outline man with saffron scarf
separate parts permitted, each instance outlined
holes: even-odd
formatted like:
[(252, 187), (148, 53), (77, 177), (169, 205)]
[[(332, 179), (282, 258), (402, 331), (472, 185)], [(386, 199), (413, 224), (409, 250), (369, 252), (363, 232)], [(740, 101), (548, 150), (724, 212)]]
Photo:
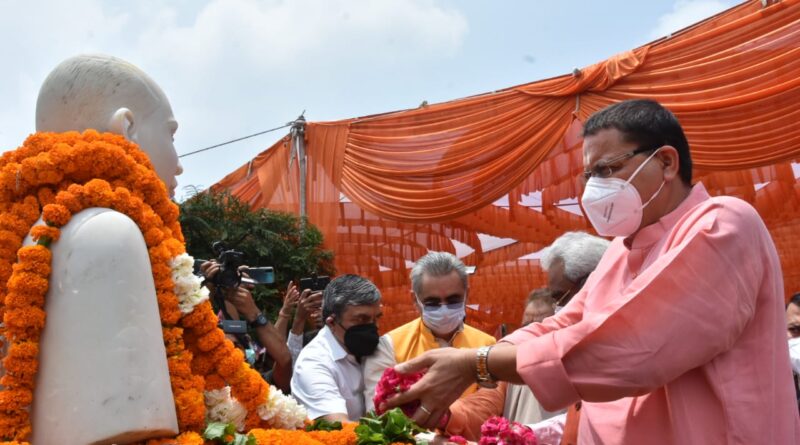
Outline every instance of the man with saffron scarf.
[(423, 425), (435, 425), (462, 390), (475, 382), (491, 387), (498, 380), (527, 384), (545, 409), (556, 410), (583, 399), (578, 438), (580, 444), (610, 443), (619, 444), (793, 444), (800, 443), (800, 421), (796, 411), (784, 325), (783, 283), (778, 255), (763, 221), (749, 204), (733, 197), (710, 197), (701, 183), (693, 185), (689, 144), (674, 114), (652, 100), (636, 100), (617, 103), (591, 116), (584, 125), (584, 210), (599, 234), (616, 237), (593, 274), (562, 311), (542, 322), (520, 329), (493, 348), (474, 350), (434, 350), (396, 368), (400, 372), (429, 371), (413, 388), (389, 401), (389, 407), (418, 399), (428, 410), (418, 410), (413, 419)]
[[(466, 269), (463, 263), (456, 256), (446, 252), (429, 252), (415, 263), (411, 273), (413, 300), (421, 316), (414, 320), (389, 332), (382, 337), (375, 354), (365, 360), (364, 375), (366, 391), (365, 397), (368, 410), (373, 409), (373, 400), (376, 387), (385, 369), (416, 357), (429, 350), (442, 347), (473, 348), (494, 344), (495, 338), (464, 323), (468, 286)], [(468, 393), (473, 392), (477, 387), (469, 387)]]

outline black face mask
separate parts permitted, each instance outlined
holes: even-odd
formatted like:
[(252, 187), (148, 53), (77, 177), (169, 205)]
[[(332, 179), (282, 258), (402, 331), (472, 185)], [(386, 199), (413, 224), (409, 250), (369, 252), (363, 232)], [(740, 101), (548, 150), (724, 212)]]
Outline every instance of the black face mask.
[(346, 349), (359, 360), (363, 357), (371, 355), (375, 352), (379, 342), (379, 335), (377, 325), (373, 323), (361, 324), (352, 326), (345, 330), (344, 341)]

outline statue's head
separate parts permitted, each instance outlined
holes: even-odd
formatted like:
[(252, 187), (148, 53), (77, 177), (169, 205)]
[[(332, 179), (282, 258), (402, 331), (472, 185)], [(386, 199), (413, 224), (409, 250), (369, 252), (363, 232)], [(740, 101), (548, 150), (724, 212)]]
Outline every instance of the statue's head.
[(36, 130), (42, 132), (82, 131), (88, 129), (119, 134), (136, 143), (148, 154), (157, 174), (165, 184), (172, 197), (177, 185), (176, 176), (183, 173), (173, 143), (173, 137), (178, 125), (166, 96), (156, 83), (145, 73), (135, 66), (121, 59), (104, 55), (80, 55), (68, 59), (59, 64), (48, 76), (41, 87), (37, 103), (36, 118)]

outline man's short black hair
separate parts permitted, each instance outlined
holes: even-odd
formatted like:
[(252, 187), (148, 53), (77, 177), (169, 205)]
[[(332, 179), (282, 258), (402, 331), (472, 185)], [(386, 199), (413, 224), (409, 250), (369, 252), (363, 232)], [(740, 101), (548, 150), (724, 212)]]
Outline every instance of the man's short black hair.
[(692, 162), (688, 142), (682, 128), (677, 119), (670, 111), (654, 100), (644, 99), (637, 99), (620, 102), (609, 106), (595, 113), (584, 123), (583, 137), (594, 135), (601, 130), (614, 128), (621, 132), (625, 141), (637, 144), (638, 147), (650, 147), (654, 150), (664, 145), (670, 145), (677, 150), (679, 157), (679, 174), (683, 182), (687, 185), (691, 185), (692, 175)]
[(790, 299), (788, 304), (794, 304), (800, 307), (800, 293), (795, 293)]

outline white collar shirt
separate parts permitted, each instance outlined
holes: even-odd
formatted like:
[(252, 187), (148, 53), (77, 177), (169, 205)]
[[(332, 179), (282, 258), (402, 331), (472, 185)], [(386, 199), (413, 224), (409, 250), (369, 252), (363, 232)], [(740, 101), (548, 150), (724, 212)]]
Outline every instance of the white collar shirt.
[(351, 421), (356, 421), (365, 414), (364, 389), (362, 367), (355, 358), (345, 350), (335, 337), (327, 325), (319, 333), (301, 352), (297, 360), (291, 382), (292, 395), (308, 409), (309, 418), (314, 419), (327, 415), (337, 413), (346, 414)]

